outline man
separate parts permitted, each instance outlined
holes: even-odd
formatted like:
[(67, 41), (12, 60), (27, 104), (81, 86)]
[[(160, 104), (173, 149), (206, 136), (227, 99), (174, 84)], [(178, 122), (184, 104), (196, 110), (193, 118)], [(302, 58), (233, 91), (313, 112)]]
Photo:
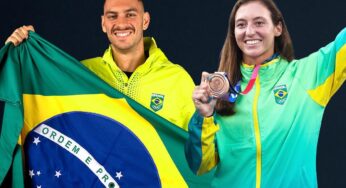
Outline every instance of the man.
[[(154, 38), (143, 38), (143, 32), (148, 28), (150, 21), (150, 16), (148, 12), (145, 12), (142, 0), (105, 0), (104, 5), (104, 13), (102, 16), (102, 30), (107, 36), (111, 44), (102, 57), (98, 57), (82, 61), (82, 63), (107, 83), (135, 100), (144, 106), (182, 128), (187, 130), (187, 124), (195, 109), (191, 100), (194, 84), (191, 78), (183, 68), (170, 62), (161, 50), (157, 48)], [(24, 39), (28, 38), (28, 30), (34, 31), (33, 26), (24, 26), (15, 30), (13, 34), (5, 42), (11, 42), (15, 45), (19, 45)]]

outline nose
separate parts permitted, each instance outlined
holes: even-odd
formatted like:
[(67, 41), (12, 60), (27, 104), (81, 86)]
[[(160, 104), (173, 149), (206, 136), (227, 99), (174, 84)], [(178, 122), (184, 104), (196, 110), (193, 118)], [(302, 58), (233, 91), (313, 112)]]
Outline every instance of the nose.
[(127, 18), (124, 16), (119, 16), (116, 21), (116, 25), (119, 27), (126, 26), (128, 22), (127, 23)]
[(246, 29), (246, 35), (254, 35), (255, 33), (255, 27), (254, 29), (253, 25), (248, 25)]

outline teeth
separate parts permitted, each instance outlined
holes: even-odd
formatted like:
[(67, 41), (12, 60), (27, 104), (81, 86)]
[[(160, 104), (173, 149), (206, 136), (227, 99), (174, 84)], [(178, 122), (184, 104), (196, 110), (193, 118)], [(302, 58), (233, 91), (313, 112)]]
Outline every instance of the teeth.
[(261, 41), (259, 40), (250, 40), (246, 41), (246, 44), (250, 44), (250, 45), (259, 43)]
[(130, 35), (130, 32), (119, 32), (114, 34), (117, 36), (122, 37), (124, 37)]

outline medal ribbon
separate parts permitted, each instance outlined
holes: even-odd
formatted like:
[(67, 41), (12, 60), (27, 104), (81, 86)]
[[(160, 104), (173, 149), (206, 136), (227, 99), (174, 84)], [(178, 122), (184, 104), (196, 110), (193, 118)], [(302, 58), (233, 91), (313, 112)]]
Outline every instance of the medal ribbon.
[[(244, 91), (240, 92), (239, 93), (240, 87), (240, 80), (236, 85), (234, 89), (231, 85), (231, 89), (236, 92), (235, 93), (235, 94), (239, 94), (244, 95), (249, 93), (252, 89), (254, 85), (257, 78), (260, 67), (261, 64), (259, 64), (255, 65), (255, 66), (251, 76), (250, 80)], [(262, 63), (263, 64), (264, 64), (271, 61), (279, 56), (279, 53), (276, 53)]]
[(260, 66), (258, 63), (257, 65), (255, 65), (252, 75), (249, 82), (244, 91), (240, 92), (240, 94), (244, 95), (248, 93), (253, 87), (255, 83), (256, 79), (258, 75), (258, 73)]

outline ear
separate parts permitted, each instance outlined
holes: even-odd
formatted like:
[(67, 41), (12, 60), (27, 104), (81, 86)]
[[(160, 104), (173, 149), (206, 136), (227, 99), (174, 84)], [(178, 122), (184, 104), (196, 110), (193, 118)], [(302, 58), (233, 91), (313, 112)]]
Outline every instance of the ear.
[(144, 31), (147, 30), (148, 26), (149, 28), (150, 20), (150, 14), (148, 12), (144, 12), (143, 19), (143, 29)]
[(274, 33), (276, 37), (280, 36), (282, 33), (282, 22), (281, 21), (275, 26), (274, 31)]
[(102, 15), (101, 18), (101, 24), (102, 30), (105, 34), (107, 32), (106, 29), (105, 25), (104, 24), (105, 21), (104, 18), (105, 20), (104, 15)]

